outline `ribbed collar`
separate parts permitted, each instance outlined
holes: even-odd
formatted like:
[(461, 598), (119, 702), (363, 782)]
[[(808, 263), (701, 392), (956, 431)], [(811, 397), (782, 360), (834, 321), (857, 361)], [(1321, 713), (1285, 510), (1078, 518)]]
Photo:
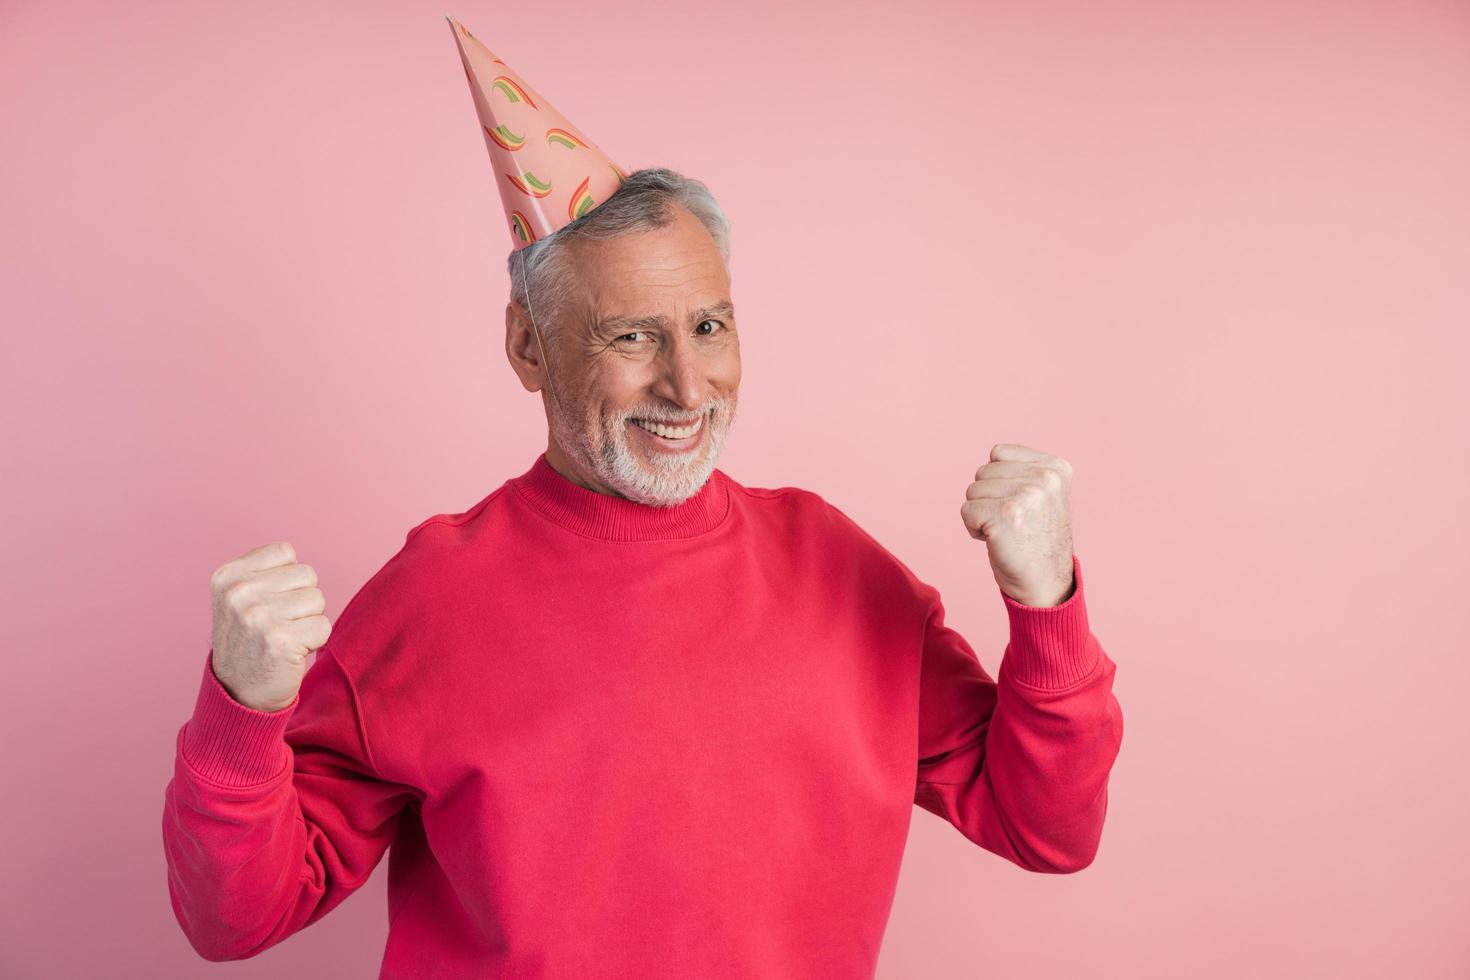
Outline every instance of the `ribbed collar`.
[(713, 529), (724, 521), (730, 509), (730, 490), (727, 476), (716, 467), (699, 491), (684, 501), (669, 507), (658, 507), (591, 490), (570, 481), (548, 463), (544, 450), (526, 472), (510, 481), (522, 499), (547, 518), (579, 534), (611, 541), (642, 541), (691, 537)]

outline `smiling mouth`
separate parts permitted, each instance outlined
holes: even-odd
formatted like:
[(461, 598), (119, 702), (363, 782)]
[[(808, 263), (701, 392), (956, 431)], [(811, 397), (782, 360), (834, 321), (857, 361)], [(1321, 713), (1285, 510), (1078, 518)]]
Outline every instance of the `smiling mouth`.
[(708, 418), (708, 412), (689, 422), (673, 424), (634, 418), (629, 420), (630, 423), (645, 431), (662, 439), (674, 442), (682, 441), (700, 435)]

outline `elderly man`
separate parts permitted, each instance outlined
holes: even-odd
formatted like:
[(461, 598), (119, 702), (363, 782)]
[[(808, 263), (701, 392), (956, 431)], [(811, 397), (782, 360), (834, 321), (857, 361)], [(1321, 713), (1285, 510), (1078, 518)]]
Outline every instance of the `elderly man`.
[[(1115, 667), (1090, 631), (1068, 521), (1069, 464), (1019, 445), (998, 444), (966, 490), (960, 514), (970, 535), (985, 540), (1011, 634), (995, 680), (945, 619), (940, 595), (836, 508), (807, 489), (746, 487), (715, 467), (735, 415), (742, 363), (728, 268), (729, 226), (705, 185), (668, 170), (609, 171), (615, 189), (593, 205), (569, 197), (562, 222), (522, 206), (566, 184), (551, 161), (533, 171), (520, 157), (504, 201), (514, 238), (505, 351), (524, 388), (541, 393), (549, 428), (546, 452), (466, 511), (424, 519), (330, 626), (315, 574), (285, 542), (263, 546), (223, 564), (213, 573), (214, 630), (193, 715), (181, 729), (162, 823), (172, 904), (190, 943), (209, 960), (249, 958), (315, 922), (359, 887), (390, 848), (385, 977), (872, 978), (915, 804), (946, 819), (975, 844), (1034, 872), (1072, 873), (1089, 865), (1098, 847), (1123, 720), (1111, 688)], [(538, 114), (551, 107), (456, 23), (482, 121), (494, 97)], [(509, 144), (538, 131), (529, 116), (485, 130)], [(569, 143), (548, 148), (598, 151), (568, 125)]]

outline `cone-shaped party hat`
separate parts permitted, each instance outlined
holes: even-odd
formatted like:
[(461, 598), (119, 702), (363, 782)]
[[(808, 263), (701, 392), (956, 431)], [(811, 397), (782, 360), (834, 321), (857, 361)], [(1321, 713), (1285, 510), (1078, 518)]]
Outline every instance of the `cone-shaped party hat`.
[(543, 238), (582, 215), (606, 199), (624, 182), (627, 174), (497, 56), (453, 18), (446, 18), (453, 31), (490, 156), (515, 250)]

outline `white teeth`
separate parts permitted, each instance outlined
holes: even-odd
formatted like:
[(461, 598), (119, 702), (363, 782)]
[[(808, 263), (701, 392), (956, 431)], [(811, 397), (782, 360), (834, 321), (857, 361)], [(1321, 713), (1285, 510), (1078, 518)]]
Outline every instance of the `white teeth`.
[(646, 430), (665, 438), (674, 439), (686, 438), (695, 434), (700, 430), (703, 422), (703, 415), (701, 418), (692, 425), (676, 428), (668, 426), (655, 422), (649, 422), (633, 418), (633, 423)]

